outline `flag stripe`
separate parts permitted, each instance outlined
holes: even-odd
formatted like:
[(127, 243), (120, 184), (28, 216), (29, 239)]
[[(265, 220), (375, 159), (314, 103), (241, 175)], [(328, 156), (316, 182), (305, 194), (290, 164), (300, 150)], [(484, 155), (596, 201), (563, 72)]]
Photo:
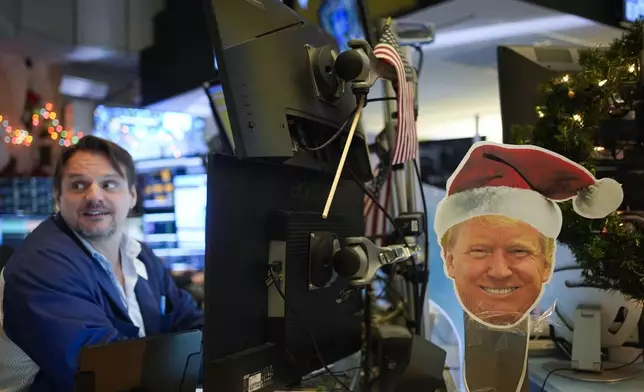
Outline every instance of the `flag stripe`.
[[(390, 223), (387, 219), (386, 214), (379, 208), (375, 204), (369, 197), (365, 197), (365, 203), (370, 202), (370, 208), (368, 214), (365, 215), (365, 235), (368, 237), (373, 237), (383, 235), (390, 231)], [(385, 210), (390, 211), (391, 209), (391, 194), (392, 188), (391, 177), (391, 173), (389, 173), (388, 177), (381, 190), (377, 196), (374, 196), (378, 202)], [(376, 241), (378, 244), (380, 241)]]
[(408, 80), (406, 70), (410, 68), (405, 57), (401, 54), (395, 37), (389, 26), (386, 26), (381, 36), (380, 41), (374, 49), (374, 53), (377, 58), (389, 64), (394, 67), (398, 79), (397, 84), (397, 107), (398, 113), (395, 145), (392, 152), (392, 164), (396, 165), (417, 157), (418, 146), (415, 116), (414, 109), (415, 85), (413, 80)]

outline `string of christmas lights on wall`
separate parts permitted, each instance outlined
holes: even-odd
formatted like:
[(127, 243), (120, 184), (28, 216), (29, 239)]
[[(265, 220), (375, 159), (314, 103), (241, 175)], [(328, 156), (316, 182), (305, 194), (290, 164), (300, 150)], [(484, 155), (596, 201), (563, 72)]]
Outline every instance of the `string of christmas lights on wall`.
[[(65, 129), (58, 118), (58, 114), (54, 110), (53, 103), (46, 103), (44, 107), (33, 113), (31, 117), (31, 124), (35, 132), (41, 131), (41, 136), (46, 128), (48, 136), (54, 141), (58, 141), (59, 146), (68, 147), (79, 142), (77, 141), (84, 136), (83, 132), (76, 133), (72, 130)], [(5, 143), (29, 147), (34, 142), (34, 137), (28, 129), (13, 127), (5, 117), (0, 114), (0, 133)]]

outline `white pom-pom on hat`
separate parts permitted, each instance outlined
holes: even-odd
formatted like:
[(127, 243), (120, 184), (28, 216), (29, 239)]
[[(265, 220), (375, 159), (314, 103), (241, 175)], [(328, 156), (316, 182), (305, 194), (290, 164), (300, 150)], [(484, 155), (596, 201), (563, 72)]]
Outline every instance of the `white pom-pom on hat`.
[(624, 196), (621, 184), (611, 178), (604, 178), (599, 180), (587, 188), (579, 192), (573, 201), (573, 208), (578, 214), (586, 218), (593, 219), (599, 219), (607, 216), (619, 208), (623, 201)]

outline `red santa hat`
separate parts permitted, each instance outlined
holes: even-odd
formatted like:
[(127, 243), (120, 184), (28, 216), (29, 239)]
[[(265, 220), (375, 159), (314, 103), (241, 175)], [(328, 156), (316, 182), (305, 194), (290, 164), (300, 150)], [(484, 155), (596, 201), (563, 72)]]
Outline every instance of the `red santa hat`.
[(473, 145), (455, 172), (447, 182), (447, 195), (437, 206), (434, 226), (439, 239), (452, 227), (474, 217), (488, 215), (502, 215), (528, 223), (547, 237), (554, 238), (558, 236), (562, 226), (562, 214), (557, 202), (573, 199), (573, 207), (578, 214), (589, 219), (597, 219), (602, 218), (619, 208), (623, 200), (623, 191), (621, 185), (612, 179), (606, 178), (598, 180), (586, 169), (562, 156), (547, 150), (534, 146), (518, 146), (497, 144), (488, 142), (480, 142)]

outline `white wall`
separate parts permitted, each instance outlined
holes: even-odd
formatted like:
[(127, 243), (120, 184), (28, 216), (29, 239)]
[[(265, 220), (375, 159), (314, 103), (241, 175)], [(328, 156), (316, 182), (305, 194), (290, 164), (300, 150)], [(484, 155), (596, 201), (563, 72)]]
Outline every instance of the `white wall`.
[(502, 124), (500, 112), (493, 113), (480, 114), (478, 120), (478, 128), (477, 123), (476, 114), (463, 118), (439, 121), (434, 122), (430, 120), (423, 121), (419, 118), (418, 127), (419, 141), (428, 140), (449, 139), (471, 137), (476, 136), (477, 129), (480, 136), (485, 136), (487, 141), (503, 142), (502, 128)]

